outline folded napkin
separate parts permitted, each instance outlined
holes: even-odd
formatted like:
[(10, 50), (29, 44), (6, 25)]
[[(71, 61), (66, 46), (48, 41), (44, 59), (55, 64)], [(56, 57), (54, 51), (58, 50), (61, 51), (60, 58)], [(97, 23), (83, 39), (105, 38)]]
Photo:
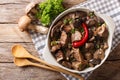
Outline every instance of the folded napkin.
[[(116, 26), (115, 29), (114, 35), (113, 38), (112, 47), (111, 52), (120, 42), (120, 0), (90, 0), (86, 1), (82, 3), (78, 4), (80, 5), (73, 6), (76, 7), (82, 7), (80, 6), (85, 7), (89, 9), (93, 9), (92, 10), (97, 12), (100, 13), (105, 14), (112, 17), (114, 21)], [(39, 33), (30, 32), (32, 39), (32, 40), (35, 45), (35, 49), (36, 48), (40, 56), (40, 58), (44, 59), (43, 58), (42, 55), (43, 49), (45, 45), (46, 37), (46, 35), (43, 35)], [(79, 80), (75, 78), (70, 75), (66, 75), (62, 73), (63, 76), (68, 80)], [(87, 77), (93, 72), (88, 72), (90, 73), (79, 74), (86, 78), (87, 80)]]

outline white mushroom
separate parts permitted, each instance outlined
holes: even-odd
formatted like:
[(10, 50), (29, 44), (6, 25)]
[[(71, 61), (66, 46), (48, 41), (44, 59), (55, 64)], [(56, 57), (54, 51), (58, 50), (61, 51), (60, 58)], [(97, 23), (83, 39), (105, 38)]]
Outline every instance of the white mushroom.
[(37, 3), (33, 2), (32, 2), (28, 4), (25, 9), (25, 13), (27, 14), (32, 10), (30, 9), (34, 8)]
[(27, 30), (28, 25), (31, 23), (31, 19), (26, 15), (23, 16), (19, 19), (18, 24), (20, 31), (22, 31), (22, 32), (26, 30)]
[(48, 28), (40, 25), (32, 25), (32, 24), (28, 26), (28, 30), (32, 30), (30, 31), (37, 32), (43, 34), (47, 34), (48, 32)]

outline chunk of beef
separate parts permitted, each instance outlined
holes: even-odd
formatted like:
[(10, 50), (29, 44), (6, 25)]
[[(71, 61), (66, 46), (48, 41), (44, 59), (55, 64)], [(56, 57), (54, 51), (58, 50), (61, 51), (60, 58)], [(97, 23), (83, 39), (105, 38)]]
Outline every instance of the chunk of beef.
[(96, 50), (93, 56), (94, 59), (102, 59), (100, 60), (104, 59), (105, 56), (104, 51), (103, 49), (100, 49)]
[(76, 32), (72, 34), (71, 38), (72, 42), (81, 40), (82, 38), (82, 36), (80, 32), (78, 31), (74, 31)]
[(89, 60), (88, 61), (92, 59), (92, 54), (88, 52), (86, 53), (85, 54), (85, 59)]
[(74, 58), (78, 61), (83, 62), (84, 59), (83, 58), (82, 54), (80, 52), (79, 48), (73, 48), (73, 54)]
[(63, 30), (61, 34), (60, 41), (61, 45), (64, 46), (66, 44), (67, 36), (66, 32), (64, 31)]
[(88, 49), (93, 49), (94, 48), (94, 44), (92, 43), (85, 43), (85, 48)]

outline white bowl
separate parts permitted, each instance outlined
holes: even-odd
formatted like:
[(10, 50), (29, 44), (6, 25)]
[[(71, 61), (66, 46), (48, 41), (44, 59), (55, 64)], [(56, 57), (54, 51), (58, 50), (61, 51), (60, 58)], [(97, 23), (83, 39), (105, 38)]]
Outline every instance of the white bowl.
[(69, 13), (71, 12), (78, 11), (83, 11), (87, 12), (92, 11), (88, 9), (81, 7), (83, 8), (71, 8), (63, 12), (59, 15), (58, 15), (51, 25), (51, 26), (48, 33), (47, 38), (46, 45), (44, 49), (43, 56), (44, 60), (49, 63), (53, 65), (59, 66), (60, 67), (72, 72), (77, 73), (84, 73), (89, 72), (94, 70), (103, 64), (103, 61), (104, 63), (107, 58), (110, 52), (112, 43), (112, 38), (114, 31), (115, 25), (112, 19), (110, 19), (112, 18), (103, 14), (100, 14), (94, 11), (95, 15), (96, 15), (102, 18), (105, 22), (107, 26), (109, 32), (108, 41), (107, 40), (109, 48), (105, 51), (105, 58), (101, 61), (102, 62), (94, 67), (90, 67), (85, 69), (81, 71), (73, 70), (65, 67), (59, 64), (56, 60), (52, 54), (49, 49), (49, 39), (50, 31), (53, 25), (64, 16)]

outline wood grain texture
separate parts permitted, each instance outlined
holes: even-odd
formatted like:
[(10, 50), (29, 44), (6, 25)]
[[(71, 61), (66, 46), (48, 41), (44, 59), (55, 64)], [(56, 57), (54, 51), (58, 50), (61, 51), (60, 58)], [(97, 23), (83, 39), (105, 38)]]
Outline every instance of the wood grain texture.
[(34, 47), (33, 43), (0, 43), (0, 62), (4, 63), (5, 62), (9, 63), (13, 62), (13, 57), (11, 51), (12, 46), (16, 44), (20, 44), (25, 47), (28, 51), (29, 52), (34, 55), (34, 56), (39, 57), (39, 56), (35, 48)]
[(0, 42), (32, 42), (31, 38), (29, 34), (25, 32), (22, 32), (18, 29), (18, 25), (16, 24), (0, 24)]
[(15, 66), (13, 63), (9, 63), (3, 64), (5, 63), (0, 63), (0, 80), (67, 80), (61, 75), (60, 74), (60, 73), (55, 72), (39, 68), (33, 67), (21, 67), (23, 68)]
[(102, 66), (95, 70), (92, 75), (87, 79), (90, 80), (120, 80), (120, 60), (116, 60), (118, 61), (109, 61), (105, 62)]
[[(38, 57), (38, 54), (34, 47), (34, 45), (32, 42), (31, 38), (29, 34), (25, 32), (20, 32), (17, 26), (18, 19), (23, 15), (24, 15), (24, 11), (25, 7), (30, 1), (30, 0), (0, 0), (0, 80), (66, 80), (65, 78), (58, 73), (46, 70), (33, 67), (28, 67), (20, 68), (14, 65), (13, 62), (13, 57), (11, 54), (11, 47), (15, 44), (20, 44), (24, 46), (27, 50), (35, 56)], [(90, 80), (120, 80), (120, 53), (119, 48), (120, 50), (120, 43), (111, 54), (110, 52), (110, 54), (107, 60), (103, 65), (94, 71), (92, 75), (87, 79)], [(64, 0), (64, 2), (63, 3), (66, 8), (69, 8), (75, 5), (80, 3), (81, 2), (86, 1), (84, 0)], [(39, 1), (41, 2), (45, 0), (31, 0), (33, 1)]]

